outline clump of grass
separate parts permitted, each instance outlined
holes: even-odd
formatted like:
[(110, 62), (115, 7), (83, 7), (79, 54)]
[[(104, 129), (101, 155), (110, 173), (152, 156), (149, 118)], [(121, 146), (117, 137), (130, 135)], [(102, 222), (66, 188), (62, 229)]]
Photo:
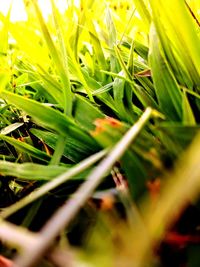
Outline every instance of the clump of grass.
[[(80, 244), (78, 249), (71, 253), (70, 263), (79, 266), (85, 262), (91, 266), (164, 266), (163, 258), (166, 252), (162, 247), (167, 247), (172, 257), (174, 246), (180, 253), (180, 247), (184, 247), (184, 253), (188, 255), (186, 262), (193, 266), (198, 259), (199, 238), (193, 235), (198, 233), (198, 221), (192, 222), (190, 227), (181, 231), (179, 225), (185, 212), (192, 207), (198, 215), (199, 179), (198, 155), (199, 147), (199, 118), (200, 58), (199, 15), (200, 5), (194, 1), (133, 1), (117, 1), (102, 3), (95, 1), (81, 1), (79, 7), (71, 1), (62, 15), (56, 6), (56, 1), (51, 0), (52, 14), (46, 22), (37, 1), (25, 1), (28, 21), (10, 22), (10, 10), (7, 15), (1, 14), (0, 43), (0, 143), (1, 149), (0, 162), (2, 207), (0, 237), (10, 249), (17, 246), (18, 254), (14, 262), (17, 267), (37, 266), (49, 249), (48, 264), (55, 263), (60, 266), (66, 266), (66, 250), (72, 249), (73, 242)], [(8, 230), (14, 235), (13, 240), (5, 234)], [(80, 238), (76, 236), (76, 228), (81, 232)], [(100, 204), (96, 205), (96, 201), (105, 204), (102, 209)], [(173, 13), (176, 8), (176, 21)], [(40, 231), (33, 235), (34, 230)]]

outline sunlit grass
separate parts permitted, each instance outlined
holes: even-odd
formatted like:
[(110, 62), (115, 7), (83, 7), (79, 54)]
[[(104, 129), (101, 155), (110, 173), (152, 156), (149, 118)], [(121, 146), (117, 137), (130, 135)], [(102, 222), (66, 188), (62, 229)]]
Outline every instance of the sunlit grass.
[[(154, 251), (165, 241), (165, 236), (176, 221), (181, 220), (183, 211), (191, 205), (198, 209), (199, 187), (199, 139), (188, 149), (199, 131), (200, 93), (200, 67), (199, 3), (194, 1), (175, 1), (170, 0), (98, 1), (89, 0), (83, 1), (25, 1), (26, 9), (20, 1), (13, 0), (11, 15), (8, 11), (11, 1), (0, 2), (0, 10), (4, 13), (0, 17), (1, 25), (0, 34), (0, 162), (2, 205), (1, 215), (3, 220), (11, 217), (12, 221), (30, 229), (42, 229), (43, 237), (41, 241), (27, 232), (33, 247), (29, 243), (22, 245), (23, 249), (16, 261), (21, 266), (25, 267), (40, 259), (59, 234), (61, 241), (55, 243), (56, 249), (65, 250), (71, 248), (71, 238), (80, 243), (74, 258), (85, 260), (93, 267), (110, 267), (119, 261), (119, 267), (135, 266), (144, 267), (146, 263), (153, 267), (156, 260), (162, 262), (162, 252), (155, 256)], [(77, 223), (81, 233), (78, 241), (72, 230)], [(24, 235), (22, 228), (18, 228), (23, 237), (13, 241), (21, 246)], [(17, 228), (4, 224), (15, 233)], [(176, 7), (176, 21), (173, 11)], [(196, 233), (198, 227), (190, 230)], [(70, 200), (62, 207), (66, 199)], [(71, 222), (70, 227), (63, 228)], [(177, 226), (177, 234), (181, 234)], [(194, 260), (194, 255), (188, 257)], [(106, 241), (102, 239), (106, 234)]]
[[(0, 4), (0, 12), (1, 12), (6, 15), (9, 9), (10, 5), (12, 5), (11, 16), (11, 21), (15, 22), (16, 21), (22, 21), (27, 20), (27, 16), (24, 5), (24, 1), (22, 0), (8, 0), (4, 1), (1, 1)], [(38, 2), (43, 14), (44, 18), (47, 20), (52, 11), (51, 6), (50, 0), (39, 0)], [(60, 11), (60, 12), (64, 12), (64, 11), (68, 6), (68, 4), (66, 0), (60, 0), (56, 1), (56, 4)], [(75, 0), (74, 3), (75, 5), (79, 5), (79, 0)]]

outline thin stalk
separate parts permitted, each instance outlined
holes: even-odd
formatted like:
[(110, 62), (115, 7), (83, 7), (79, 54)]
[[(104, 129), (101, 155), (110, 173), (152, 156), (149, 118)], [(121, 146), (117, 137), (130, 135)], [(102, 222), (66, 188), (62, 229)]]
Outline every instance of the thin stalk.
[(38, 199), (46, 194), (51, 190), (55, 188), (83, 171), (91, 166), (103, 157), (105, 156), (108, 150), (103, 150), (93, 155), (82, 161), (78, 164), (66, 172), (60, 175), (51, 181), (36, 189), (28, 195), (12, 205), (6, 208), (0, 213), (0, 217), (5, 219), (27, 205)]
[(66, 137), (60, 135), (58, 140), (56, 146), (54, 153), (52, 157), (49, 165), (58, 165), (60, 163), (61, 157), (62, 157), (65, 146), (66, 141)]
[[(56, 7), (54, 0), (51, 0), (52, 9), (52, 13), (56, 30), (58, 38), (60, 49), (61, 60), (65, 71), (64, 86), (68, 87), (65, 89), (64, 87), (63, 93), (66, 103), (66, 107), (69, 105), (68, 96), (70, 94), (71, 90), (71, 85), (69, 75), (68, 59), (65, 46), (62, 28), (61, 28), (59, 15), (60, 15)], [(68, 115), (70, 111), (71, 112), (72, 107), (68, 107), (69, 112), (67, 113)], [(72, 103), (69, 104), (72, 105)], [(71, 99), (70, 100), (71, 102)]]
[(31, 254), (26, 251), (15, 260), (14, 267), (30, 267), (35, 266), (43, 255), (44, 255), (55, 239), (59, 234), (69, 223), (92, 194), (95, 189), (100, 183), (105, 176), (112, 168), (116, 161), (118, 161), (123, 155), (131, 144), (136, 138), (152, 115), (154, 111), (150, 108), (147, 108), (146, 110), (140, 118), (130, 129), (123, 137), (115, 146), (111, 152), (107, 155), (91, 173), (88, 177), (85, 183), (81, 185), (79, 189), (74, 193), (69, 201), (54, 213), (52, 217), (46, 224), (42, 229), (40, 233), (41, 237), (40, 243), (36, 246), (31, 248)]
[(33, 220), (33, 219), (36, 215), (38, 212), (38, 211), (40, 208), (43, 201), (43, 199), (40, 199), (35, 202), (33, 204), (26, 215), (21, 224), (21, 226), (26, 227), (28, 228)]

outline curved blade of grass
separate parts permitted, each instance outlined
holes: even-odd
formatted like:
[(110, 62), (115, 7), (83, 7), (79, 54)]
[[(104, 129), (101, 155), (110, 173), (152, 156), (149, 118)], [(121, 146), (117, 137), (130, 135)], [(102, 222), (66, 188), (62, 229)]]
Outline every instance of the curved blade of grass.
[(69, 67), (74, 76), (76, 76), (78, 80), (83, 86), (91, 102), (95, 102), (93, 97), (92, 94), (92, 89), (94, 89), (90, 87), (90, 75), (88, 78), (85, 74), (79, 63), (76, 59), (74, 54), (69, 44), (67, 43), (66, 42), (66, 46), (68, 53), (69, 57), (68, 61), (69, 63)]
[(118, 112), (120, 118), (125, 120), (126, 122), (127, 120), (128, 114), (127, 114), (125, 106), (123, 101), (124, 97), (125, 84), (125, 80), (119, 79), (120, 78), (115, 78), (113, 82), (113, 94), (116, 106), (116, 108)]
[(5, 99), (7, 101), (15, 105), (26, 112), (36, 120), (42, 125), (44, 125), (61, 133), (65, 129), (66, 131), (69, 125), (74, 125), (73, 120), (69, 118), (61, 113), (38, 102), (9, 92), (5, 91), (1, 93), (1, 97)]
[(106, 92), (107, 92), (112, 89), (113, 83), (114, 82), (111, 82), (107, 84), (92, 92), (93, 97), (94, 96), (105, 93)]
[(47, 160), (47, 162), (52, 158), (49, 156), (44, 152), (24, 142), (19, 141), (11, 137), (10, 137), (0, 134), (0, 139), (4, 140), (5, 141), (13, 146), (17, 149), (25, 153), (31, 154), (29, 155), (35, 158), (37, 158), (46, 162)]

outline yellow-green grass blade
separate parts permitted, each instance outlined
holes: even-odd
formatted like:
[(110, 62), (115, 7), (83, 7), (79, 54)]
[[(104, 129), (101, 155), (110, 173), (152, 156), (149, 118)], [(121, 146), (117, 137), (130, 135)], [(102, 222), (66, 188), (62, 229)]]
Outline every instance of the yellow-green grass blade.
[(183, 95), (183, 105), (182, 103), (183, 107), (183, 124), (190, 125), (191, 125), (191, 126), (196, 124), (196, 121), (193, 113), (192, 108), (189, 102), (186, 92), (184, 92)]
[(78, 80), (83, 86), (85, 90), (88, 95), (91, 102), (94, 102), (94, 99), (92, 95), (92, 89), (88, 81), (88, 80), (90, 81), (89, 77), (86, 76), (83, 71), (80, 65), (77, 61), (75, 57), (74, 53), (71, 48), (69, 44), (66, 43), (66, 45), (69, 57), (69, 67), (71, 72)]
[(133, 0), (134, 4), (142, 19), (142, 21), (145, 25), (147, 30), (149, 29), (151, 21), (151, 17), (150, 13), (148, 9), (147, 3), (144, 3), (148, 1), (140, 0)]
[(108, 45), (110, 49), (111, 53), (110, 54), (110, 68), (111, 72), (118, 73), (120, 71), (120, 67), (118, 61), (115, 56), (112, 52), (117, 44), (117, 33), (112, 17), (111, 12), (107, 6), (106, 11), (106, 21), (108, 32)]
[(65, 88), (63, 88), (63, 93), (66, 103), (66, 107), (65, 111), (68, 115), (71, 114), (72, 108), (72, 103), (71, 94), (71, 85), (69, 76), (68, 59), (65, 45), (64, 38), (63, 29), (61, 25), (62, 25), (62, 23), (59, 12), (58, 11), (54, 2), (54, 0), (51, 0), (52, 10), (53, 17), (59, 44), (59, 48), (60, 56), (62, 61), (63, 67), (64, 72), (65, 70), (65, 74), (62, 79)]
[(120, 65), (124, 72), (126, 77), (131, 80), (132, 80), (132, 76), (128, 69), (128, 68), (125, 63), (122, 57), (120, 50), (118, 46), (114, 46), (114, 51), (115, 49), (116, 56), (120, 64)]
[(88, 1), (83, 1), (80, 5), (79, 11), (77, 15), (78, 15), (78, 22), (76, 26), (76, 30), (75, 35), (73, 39), (73, 44), (72, 49), (73, 47), (75, 57), (78, 63), (78, 57), (79, 41), (83, 31), (83, 29), (89, 18), (91, 16), (90, 11), (91, 10), (93, 5), (95, 1), (94, 0), (90, 0)]
[(61, 79), (62, 83), (64, 107), (64, 111), (65, 111), (67, 115), (71, 116), (72, 108), (72, 98), (71, 87), (68, 72), (64, 65), (60, 55), (55, 45), (49, 32), (46, 24), (43, 18), (40, 10), (38, 6), (37, 1), (32, 1), (43, 33), (43, 35), (49, 50), (49, 52), (52, 57), (57, 69), (57, 71)]
[(42, 66), (43, 69), (48, 70), (48, 69), (51, 64), (51, 59), (50, 59), (47, 47), (42, 43), (41, 42), (41, 34), (38, 33), (39, 30), (28, 22), (17, 22), (15, 23), (10, 23), (10, 25), (9, 29), (12, 36), (15, 39), (16, 43), (16, 49), (22, 60), (18, 60), (23, 64), (25, 63), (24, 56), (26, 54), (29, 60), (29, 64), (33, 64)]
[(128, 113), (124, 104), (125, 94), (125, 80), (119, 79), (121, 78), (116, 77), (114, 80), (113, 85), (113, 95), (115, 102), (117, 113), (117, 114), (119, 118), (124, 120), (125, 121), (130, 121), (130, 118)]
[(124, 61), (120, 51), (118, 47), (116, 46), (115, 48), (116, 56), (119, 62), (125, 77), (128, 79), (126, 80), (133, 81), (129, 83), (129, 84), (132, 89), (134, 93), (145, 108), (149, 106), (155, 108), (157, 108), (157, 104), (156, 103), (149, 93), (146, 91), (140, 86), (135, 83), (134, 82), (133, 78), (126, 65)]
[[(33, 88), (37, 87), (41, 87), (40, 90), (46, 97), (46, 99), (53, 98), (59, 105), (63, 107), (63, 99), (62, 88), (61, 84), (57, 81), (55, 77), (48, 72), (51, 67), (52, 63), (49, 57), (47, 48), (43, 45), (40, 44), (40, 37), (36, 33), (35, 29), (29, 26), (29, 24), (25, 25), (20, 23), (14, 23), (16, 24), (11, 24), (10, 29), (12, 35), (16, 41), (17, 45), (20, 50), (19, 54), (22, 59), (21, 60), (18, 58), (15, 63), (15, 68), (20, 71), (28, 73), (28, 81), (32, 82), (39, 81), (38, 84), (33, 85)], [(34, 42), (34, 46), (32, 45)]]
[[(194, 19), (188, 10), (186, 5), (184, 1), (178, 0), (175, 2), (171, 0), (167, 1), (162, 0), (160, 1), (150, 0), (153, 13), (153, 19), (155, 23), (156, 27), (158, 31), (158, 35), (162, 34), (163, 29), (170, 42), (176, 56), (176, 62), (179, 57), (190, 75), (191, 78), (196, 86), (199, 86), (200, 82), (200, 39), (198, 35), (198, 27), (195, 22)], [(176, 10), (176, 19), (174, 19), (174, 15), (173, 10)], [(163, 25), (161, 26), (159, 30), (159, 25)]]
[(100, 68), (106, 70), (108, 68), (104, 54), (103, 49), (101, 44), (101, 40), (99, 38), (97, 33), (93, 22), (89, 20), (86, 22), (88, 23), (90, 38), (91, 36), (91, 41), (93, 45), (95, 57), (96, 57), (100, 66)]
[(151, 69), (153, 79), (156, 93), (161, 111), (168, 116), (171, 120), (180, 120), (182, 117), (182, 98), (180, 90), (172, 71), (171, 71), (163, 52), (162, 48), (155, 29), (152, 25), (150, 37), (150, 42), (149, 61)]
[(130, 49), (128, 61), (127, 66), (128, 70), (132, 77), (134, 74), (134, 49), (135, 49), (134, 45), (134, 41), (133, 39), (131, 45)]

